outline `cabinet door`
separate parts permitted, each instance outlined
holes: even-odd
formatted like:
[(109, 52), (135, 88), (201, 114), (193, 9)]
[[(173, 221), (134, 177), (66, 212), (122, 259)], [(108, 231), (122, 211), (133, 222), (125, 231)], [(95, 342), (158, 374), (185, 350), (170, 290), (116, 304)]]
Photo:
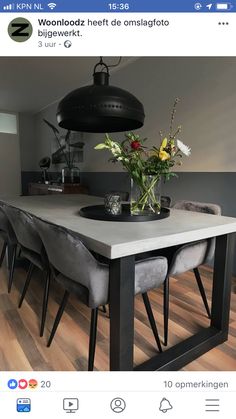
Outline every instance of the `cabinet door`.
[(28, 194), (31, 195), (47, 195), (48, 193), (48, 185), (33, 183), (29, 183), (28, 188)]

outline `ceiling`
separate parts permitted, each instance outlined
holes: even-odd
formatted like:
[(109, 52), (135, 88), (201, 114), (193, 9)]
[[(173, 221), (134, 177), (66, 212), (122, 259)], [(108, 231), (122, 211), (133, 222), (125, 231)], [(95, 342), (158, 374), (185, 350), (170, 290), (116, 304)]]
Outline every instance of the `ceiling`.
[[(93, 67), (99, 61), (99, 57), (9, 57), (0, 57), (0, 111), (36, 113), (53, 103), (57, 101), (70, 91), (83, 85), (90, 84), (92, 80)], [(119, 66), (111, 71), (116, 71), (135, 59), (125, 56)], [(108, 64), (114, 64), (118, 61), (118, 57), (104, 57), (104, 61)]]

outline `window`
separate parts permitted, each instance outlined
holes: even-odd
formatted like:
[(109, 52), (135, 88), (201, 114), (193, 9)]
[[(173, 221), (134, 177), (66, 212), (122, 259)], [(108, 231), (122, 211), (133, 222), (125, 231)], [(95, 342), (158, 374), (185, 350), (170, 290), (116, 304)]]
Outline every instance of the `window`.
[(0, 112), (0, 133), (17, 134), (17, 119), (16, 115), (13, 114), (3, 113)]

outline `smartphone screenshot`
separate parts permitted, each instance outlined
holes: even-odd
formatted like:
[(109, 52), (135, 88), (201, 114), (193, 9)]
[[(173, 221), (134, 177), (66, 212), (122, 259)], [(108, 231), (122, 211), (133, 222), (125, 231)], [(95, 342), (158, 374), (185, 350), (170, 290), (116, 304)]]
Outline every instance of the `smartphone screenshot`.
[(236, 200), (235, 196), (236, 168), (236, 1), (148, 0), (113, 2), (102, 0), (68, 0), (16, 2), (0, 0), (0, 360), (0, 415), (5, 419), (54, 417), (58, 418), (118, 418), (231, 419), (235, 418), (236, 377)]

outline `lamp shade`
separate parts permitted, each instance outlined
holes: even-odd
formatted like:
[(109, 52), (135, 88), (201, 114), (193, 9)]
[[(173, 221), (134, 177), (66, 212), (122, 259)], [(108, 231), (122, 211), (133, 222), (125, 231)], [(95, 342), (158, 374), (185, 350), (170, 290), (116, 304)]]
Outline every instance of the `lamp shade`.
[(82, 87), (75, 90), (66, 95), (59, 103), (57, 111), (57, 118), (59, 126), (68, 130), (86, 132), (98, 133), (128, 131), (134, 130), (143, 126), (145, 116), (142, 103), (133, 95), (127, 91), (117, 87), (109, 85), (109, 74), (108, 67), (103, 63), (106, 71), (96, 71), (96, 67), (102, 63), (98, 63), (94, 69), (94, 84), (89, 86)]

